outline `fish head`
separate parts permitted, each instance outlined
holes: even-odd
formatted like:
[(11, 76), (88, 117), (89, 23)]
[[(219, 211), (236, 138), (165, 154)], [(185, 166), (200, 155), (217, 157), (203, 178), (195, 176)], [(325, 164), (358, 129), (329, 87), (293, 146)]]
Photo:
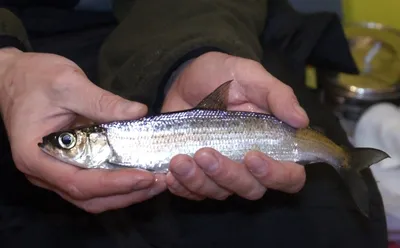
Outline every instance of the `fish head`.
[(70, 130), (52, 133), (42, 138), (42, 142), (38, 144), (42, 151), (63, 162), (83, 168), (92, 168), (101, 167), (101, 164), (105, 163), (111, 154), (111, 150), (107, 140), (105, 132), (101, 130), (92, 128), (84, 128), (82, 129)]

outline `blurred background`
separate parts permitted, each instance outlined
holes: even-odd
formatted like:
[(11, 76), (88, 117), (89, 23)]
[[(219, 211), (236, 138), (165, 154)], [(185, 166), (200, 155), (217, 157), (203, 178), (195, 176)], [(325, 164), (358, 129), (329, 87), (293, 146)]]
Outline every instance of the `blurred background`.
[[(400, 8), (400, 1), (382, 0), (349, 0), (333, 1), (327, 0), (326, 2), (340, 2), (342, 8), (344, 20), (347, 22), (370, 21), (379, 22), (397, 29), (400, 28), (400, 17), (395, 10)], [(322, 0), (320, 2), (324, 2), (326, 1)], [(315, 1), (308, 1), (311, 2), (317, 2)]]
[(320, 11), (334, 11), (340, 15), (346, 23), (347, 22), (372, 21), (384, 23), (385, 25), (389, 25), (395, 28), (400, 28), (400, 16), (394, 11), (392, 11), (400, 8), (400, 2), (392, 0), (289, 0), (295, 8), (301, 11), (309, 12)]
[(386, 0), (290, 0), (294, 8), (302, 12), (310, 12), (323, 11), (336, 12), (341, 18), (352, 50), (352, 54), (360, 71), (360, 75), (347, 75), (343, 73), (331, 72), (331, 74), (321, 73), (317, 68), (308, 67), (306, 74), (306, 82), (309, 87), (318, 90), (322, 101), (329, 105), (341, 121), (344, 128), (348, 133), (349, 139), (357, 147), (369, 146), (384, 150), (389, 153), (392, 158), (371, 167), (377, 182), (383, 198), (387, 216), (387, 223), (389, 231), (389, 240), (400, 244), (400, 112), (399, 108), (400, 98), (400, 17), (396, 10), (400, 9), (400, 1)]

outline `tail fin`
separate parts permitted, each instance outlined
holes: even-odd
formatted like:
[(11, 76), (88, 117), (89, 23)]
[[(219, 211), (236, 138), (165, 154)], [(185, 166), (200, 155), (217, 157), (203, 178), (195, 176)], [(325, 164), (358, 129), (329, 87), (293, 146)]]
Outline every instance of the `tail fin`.
[(373, 148), (354, 148), (354, 149), (350, 151), (350, 158), (349, 165), (358, 172), (370, 167), (370, 166), (383, 160), (390, 157), (387, 153), (381, 150)]
[(358, 209), (364, 216), (369, 217), (369, 197), (368, 190), (367, 186), (361, 176), (360, 171), (370, 167), (370, 166), (383, 160), (390, 157), (388, 154), (380, 150), (372, 148), (356, 148), (350, 151), (349, 167), (340, 169), (339, 173), (342, 179), (348, 188), (352, 198)]

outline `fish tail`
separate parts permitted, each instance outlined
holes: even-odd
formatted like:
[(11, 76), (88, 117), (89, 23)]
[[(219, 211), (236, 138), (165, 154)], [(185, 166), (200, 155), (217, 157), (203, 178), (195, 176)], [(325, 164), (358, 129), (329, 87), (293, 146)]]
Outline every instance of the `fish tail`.
[(357, 208), (364, 216), (369, 217), (369, 195), (367, 186), (360, 173), (363, 170), (368, 168), (372, 165), (381, 161), (389, 157), (389, 155), (383, 151), (377, 149), (371, 148), (355, 148), (349, 151), (349, 155), (348, 166), (343, 167), (338, 171), (341, 177), (347, 187), (352, 198)]
[(349, 153), (349, 166), (359, 172), (370, 167), (370, 166), (390, 157), (387, 153), (381, 150), (373, 148), (353, 148)]

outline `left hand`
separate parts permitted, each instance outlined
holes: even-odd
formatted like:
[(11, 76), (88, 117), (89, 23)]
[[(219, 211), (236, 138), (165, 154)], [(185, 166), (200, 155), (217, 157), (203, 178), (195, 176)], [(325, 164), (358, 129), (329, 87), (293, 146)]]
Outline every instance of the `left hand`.
[[(228, 102), (228, 110), (236, 110), (258, 112), (270, 112), (282, 120), (295, 127), (304, 127), (308, 125), (308, 118), (305, 112), (300, 106), (291, 88), (281, 82), (266, 71), (262, 65), (255, 61), (236, 57), (217, 52), (209, 52), (195, 59), (182, 71), (170, 88), (163, 104), (162, 112), (178, 111), (195, 107), (201, 100), (223, 83), (234, 78), (234, 82), (231, 86)], [(185, 155), (178, 155), (171, 159), (170, 171), (167, 175), (167, 184), (170, 191), (179, 196), (194, 200), (201, 200), (207, 198), (222, 200), (233, 194), (237, 194), (245, 198), (255, 200), (261, 198), (268, 188), (279, 190), (290, 193), (298, 192), (303, 186), (305, 182), (305, 172), (303, 166), (294, 163), (276, 161), (262, 153), (253, 151), (246, 154), (243, 165), (229, 159), (214, 149), (208, 148), (202, 148), (192, 157)]]
[(65, 163), (46, 154), (39, 149), (38, 144), (44, 136), (57, 130), (71, 128), (79, 124), (86, 124), (92, 122), (107, 122), (117, 120), (136, 119), (146, 115), (147, 107), (141, 103), (129, 101), (100, 88), (90, 81), (79, 66), (64, 57), (52, 54), (34, 53), (25, 53), (14, 48), (2, 48), (0, 52), (0, 112), (9, 138), (13, 160), (17, 169), (34, 185), (55, 192), (67, 201), (90, 213), (99, 213), (109, 210), (118, 209), (150, 199), (166, 190), (165, 175), (155, 175), (147, 171), (131, 169), (111, 170), (86, 170)]

